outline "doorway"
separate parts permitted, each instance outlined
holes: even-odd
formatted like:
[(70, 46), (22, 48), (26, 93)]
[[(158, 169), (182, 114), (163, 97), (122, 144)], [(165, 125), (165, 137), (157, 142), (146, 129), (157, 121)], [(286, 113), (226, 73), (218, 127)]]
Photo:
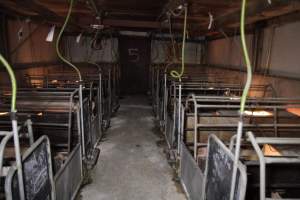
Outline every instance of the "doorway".
[(147, 94), (149, 77), (149, 70), (151, 51), (151, 42), (149, 38), (145, 37), (137, 37), (121, 36), (119, 39), (119, 45), (121, 68), (121, 94), (126, 95)]

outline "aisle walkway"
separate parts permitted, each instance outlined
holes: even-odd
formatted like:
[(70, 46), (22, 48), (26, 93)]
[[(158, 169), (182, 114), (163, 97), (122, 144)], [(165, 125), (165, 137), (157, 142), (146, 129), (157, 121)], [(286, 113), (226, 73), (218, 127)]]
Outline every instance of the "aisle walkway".
[(185, 200), (185, 197), (180, 188), (173, 180), (173, 172), (167, 162), (162, 148), (157, 146), (158, 137), (153, 132), (154, 128), (154, 124), (151, 107), (149, 106), (146, 98), (138, 97), (128, 97), (121, 101), (121, 106), (116, 117), (113, 118), (111, 127), (107, 133), (107, 138), (101, 145), (101, 152), (99, 161), (92, 174), (93, 182), (83, 188), (81, 194), (83, 200)]

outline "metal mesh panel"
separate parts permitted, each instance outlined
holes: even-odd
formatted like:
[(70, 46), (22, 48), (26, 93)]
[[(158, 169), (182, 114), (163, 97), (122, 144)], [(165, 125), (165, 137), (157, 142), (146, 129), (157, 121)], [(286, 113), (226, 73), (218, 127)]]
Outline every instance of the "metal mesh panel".
[(181, 182), (190, 200), (200, 200), (202, 195), (204, 175), (200, 169), (192, 156), (188, 150), (184, 143), (182, 143), (181, 153), (180, 172), (180, 176)]
[(78, 144), (74, 149), (68, 158), (63, 166), (56, 175), (55, 177), (56, 197), (57, 200), (67, 200), (74, 199), (76, 194), (78, 191), (80, 187), (82, 179), (82, 167), (81, 158), (80, 145)]

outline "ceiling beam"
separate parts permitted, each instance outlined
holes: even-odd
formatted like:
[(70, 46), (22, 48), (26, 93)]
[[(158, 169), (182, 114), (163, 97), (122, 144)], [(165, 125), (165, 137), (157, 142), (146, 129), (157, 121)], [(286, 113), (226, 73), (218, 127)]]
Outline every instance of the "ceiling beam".
[[(248, 24), (253, 23), (259, 20), (259, 17), (261, 17), (261, 19), (268, 19), (277, 16), (281, 15), (283, 14), (279, 11), (288, 7), (292, 9), (288, 9), (286, 13), (295, 11), (295, 9), (299, 9), (299, 4), (300, 6), (299, 0), (288, 0), (290, 1), (282, 0), (272, 0), (272, 4), (271, 5), (267, 2), (269, 1), (261, 0), (253, 0), (248, 4), (246, 12), (246, 23)], [(218, 18), (218, 20), (214, 21), (214, 29), (229, 27), (234, 27), (239, 26), (240, 20), (240, 8), (233, 12), (229, 13), (226, 15)], [(253, 20), (253, 18), (257, 18), (258, 20)]]
[[(44, 18), (48, 21), (55, 22), (63, 23), (65, 19), (54, 12), (50, 10), (41, 4), (36, 3), (34, 0), (23, 0), (21, 1), (16, 1), (17, 5), (28, 10), (31, 10), (35, 12), (39, 15)], [(70, 25), (73, 27), (80, 28), (82, 27), (78, 24), (71, 21)]]

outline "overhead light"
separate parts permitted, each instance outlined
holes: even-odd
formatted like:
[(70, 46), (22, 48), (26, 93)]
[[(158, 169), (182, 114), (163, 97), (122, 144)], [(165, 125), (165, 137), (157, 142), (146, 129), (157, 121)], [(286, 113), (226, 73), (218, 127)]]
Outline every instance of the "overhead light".
[(82, 35), (82, 33), (80, 33), (76, 38), (76, 43), (79, 43), (81, 39)]
[(282, 154), (278, 151), (280, 150), (278, 150), (273, 146), (269, 144), (264, 144), (263, 149), (263, 154), (266, 156), (282, 156)]
[(59, 81), (57, 80), (52, 80), (51, 83), (57, 83)]
[(0, 116), (3, 116), (8, 115), (8, 112), (0, 112)]
[(41, 112), (40, 112), (36, 115), (41, 116), (44, 114)]
[(208, 29), (209, 31), (212, 27), (214, 19), (214, 16), (210, 13), (212, 12), (208, 12), (209, 18), (209, 22)]
[(52, 42), (54, 38), (55, 26), (56, 25), (53, 25), (50, 30), (47, 36), (46, 41), (48, 42)]
[(249, 111), (247, 109), (244, 113), (246, 114), (244, 115), (253, 116), (261, 116), (262, 117), (266, 116), (270, 116), (274, 115), (270, 112), (264, 111)]
[(91, 28), (95, 29), (100, 30), (104, 29), (104, 25), (100, 24), (91, 24), (91, 26), (90, 24)]
[(183, 5), (180, 5), (176, 8), (180, 10), (183, 9)]
[(300, 116), (300, 108), (287, 108), (286, 110), (290, 113), (291, 113), (297, 116)]

